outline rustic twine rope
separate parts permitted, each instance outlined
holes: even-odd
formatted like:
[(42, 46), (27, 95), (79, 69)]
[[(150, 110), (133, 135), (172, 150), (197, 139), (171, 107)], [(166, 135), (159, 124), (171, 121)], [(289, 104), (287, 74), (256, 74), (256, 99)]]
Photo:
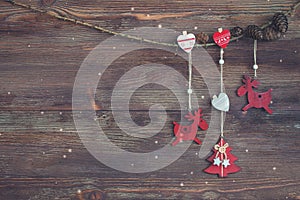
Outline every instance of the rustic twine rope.
[[(175, 42), (173, 43), (167, 43), (159, 42), (152, 40), (150, 40), (135, 36), (117, 32), (86, 22), (68, 17), (63, 16), (55, 12), (50, 10), (46, 10), (35, 7), (12, 0), (3, 0), (10, 3), (13, 5), (28, 9), (34, 12), (43, 13), (58, 19), (60, 20), (72, 22), (76, 24), (77, 24), (98, 30), (102, 32), (127, 38), (143, 42), (147, 42), (147, 43), (163, 45), (163, 46), (178, 47), (178, 46)], [(300, 6), (300, 1), (293, 5), (289, 10), (284, 13), (286, 15), (293, 16), (295, 12)], [(214, 46), (217, 44), (213, 43), (209, 43), (205, 44), (197, 44), (194, 46), (199, 47), (205, 47)], [(243, 35), (237, 37), (233, 37), (230, 41), (235, 41), (243, 37)], [(264, 25), (260, 27), (263, 28), (269, 25), (271, 23), (269, 22)]]
[[(224, 85), (223, 80), (223, 67), (224, 61), (223, 57), (224, 53), (224, 49), (222, 48), (220, 48), (220, 58), (219, 62), (220, 66), (220, 92), (223, 93), (223, 89)], [(225, 136), (224, 135), (224, 130), (223, 132), (224, 126), (224, 111), (221, 111), (221, 120), (220, 118), (221, 124), (221, 128), (220, 126), (221, 132), (221, 137)]]
[(188, 108), (190, 112), (192, 109), (192, 102), (191, 98), (192, 94), (192, 51), (188, 53), (188, 60), (189, 76), (188, 95)]

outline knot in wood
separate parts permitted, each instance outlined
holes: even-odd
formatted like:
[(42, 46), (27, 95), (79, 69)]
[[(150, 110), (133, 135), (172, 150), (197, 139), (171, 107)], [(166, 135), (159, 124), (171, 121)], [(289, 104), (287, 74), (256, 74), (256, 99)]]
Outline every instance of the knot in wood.
[(97, 191), (92, 191), (89, 195), (88, 200), (103, 200), (104, 198), (103, 194), (101, 193), (103, 192)]
[(48, 7), (53, 5), (56, 1), (57, 0), (41, 0), (41, 4), (44, 6), (47, 6)]

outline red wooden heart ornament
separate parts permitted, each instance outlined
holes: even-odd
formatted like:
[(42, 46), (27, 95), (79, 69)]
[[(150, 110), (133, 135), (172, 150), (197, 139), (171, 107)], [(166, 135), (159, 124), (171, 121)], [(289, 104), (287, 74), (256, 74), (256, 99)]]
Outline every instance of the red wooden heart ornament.
[(221, 27), (218, 32), (216, 32), (213, 34), (213, 38), (216, 44), (222, 48), (226, 48), (228, 44), (230, 41), (230, 31), (228, 30), (222, 30)]

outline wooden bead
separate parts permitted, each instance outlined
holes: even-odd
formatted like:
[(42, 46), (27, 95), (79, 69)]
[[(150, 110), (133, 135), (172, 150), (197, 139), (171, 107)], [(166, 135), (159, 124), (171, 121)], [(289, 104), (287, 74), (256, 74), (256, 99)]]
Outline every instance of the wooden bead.
[(258, 65), (256, 64), (254, 64), (253, 67), (254, 70), (257, 70), (258, 69)]

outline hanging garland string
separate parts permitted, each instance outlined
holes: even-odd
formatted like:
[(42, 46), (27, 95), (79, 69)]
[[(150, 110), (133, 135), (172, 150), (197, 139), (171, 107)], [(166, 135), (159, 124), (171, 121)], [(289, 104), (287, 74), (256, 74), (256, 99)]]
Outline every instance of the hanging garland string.
[[(5, 1), (10, 3), (13, 5), (28, 9), (34, 12), (47, 14), (48, 15), (60, 20), (67, 21), (87, 27), (106, 33), (113, 35), (115, 35), (142, 42), (144, 42), (166, 46), (174, 47), (178, 47), (179, 46), (175, 43), (165, 43), (147, 39), (135, 36), (122, 33), (119, 33), (105, 28), (100, 26), (94, 25), (90, 23), (75, 19), (70, 17), (64, 16), (61, 15), (55, 12), (50, 10), (46, 10), (35, 7), (12, 0), (5, 0)], [(281, 15), (288, 16), (294, 16), (295, 13), (298, 7), (300, 7), (300, 1), (299, 1), (291, 7), (291, 9), (285, 12), (280, 13)], [(244, 35), (243, 30), (239, 27), (234, 27), (234, 29), (236, 29), (241, 33), (236, 35), (232, 35), (233, 37), (229, 40), (231, 41), (235, 41), (243, 37)], [(213, 42), (207, 44), (205, 40), (204, 44), (195, 44), (196, 47), (206, 47), (213, 46), (217, 45)], [(273, 23), (269, 22), (259, 27), (261, 30), (267, 28)], [(265, 40), (269, 40), (267, 37)], [(252, 38), (251, 34), (250, 37)]]

